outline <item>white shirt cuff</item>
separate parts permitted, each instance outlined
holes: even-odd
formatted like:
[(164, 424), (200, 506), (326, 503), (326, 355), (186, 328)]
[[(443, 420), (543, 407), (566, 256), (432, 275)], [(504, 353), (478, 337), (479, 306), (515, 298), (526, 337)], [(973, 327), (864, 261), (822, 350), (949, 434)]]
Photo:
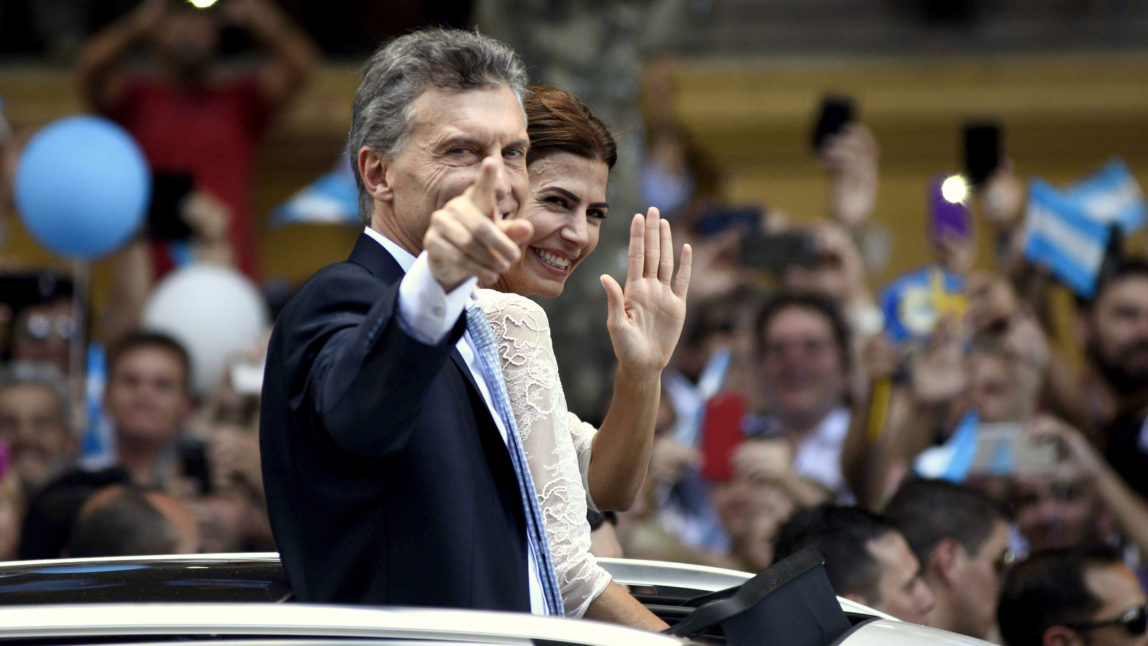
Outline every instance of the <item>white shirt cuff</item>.
[(435, 345), (442, 341), (457, 322), (467, 303), (475, 292), (478, 278), (472, 277), (463, 282), (448, 294), (431, 274), (425, 250), (418, 257), (400, 283), (399, 298), (399, 322), (403, 330), (421, 343)]

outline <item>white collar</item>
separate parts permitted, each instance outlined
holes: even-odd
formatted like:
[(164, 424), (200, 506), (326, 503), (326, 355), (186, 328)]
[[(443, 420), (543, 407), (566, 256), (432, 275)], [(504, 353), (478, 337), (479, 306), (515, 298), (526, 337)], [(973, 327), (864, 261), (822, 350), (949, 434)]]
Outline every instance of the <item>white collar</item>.
[(404, 272), (408, 272), (417, 258), (381, 233), (368, 226), (364, 228), (364, 233), (375, 240), (385, 248), (386, 250), (402, 268)]

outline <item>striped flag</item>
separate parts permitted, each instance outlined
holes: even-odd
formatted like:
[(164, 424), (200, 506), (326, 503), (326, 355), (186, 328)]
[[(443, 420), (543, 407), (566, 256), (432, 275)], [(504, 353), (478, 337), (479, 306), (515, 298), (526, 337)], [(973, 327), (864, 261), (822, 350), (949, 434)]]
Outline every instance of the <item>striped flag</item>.
[(297, 223), (325, 223), (358, 225), (360, 221), (358, 211), (358, 192), (349, 162), (343, 159), (335, 169), (319, 178), (296, 193), (272, 212), (272, 224), (277, 227)]
[(1144, 196), (1138, 184), (1123, 161), (1119, 159), (1113, 159), (1107, 163), (1098, 171), (1066, 189), (1063, 196), (1081, 207), (1085, 214), (1096, 221), (1106, 225), (1117, 224), (1125, 234), (1136, 231), (1144, 227), (1148, 210)]
[(1110, 234), (1109, 226), (1089, 216), (1078, 202), (1069, 198), (1044, 181), (1034, 178), (1029, 183), (1029, 198), (1026, 215), (1025, 233), (1027, 238), (1024, 251), (1026, 259), (1033, 263), (1047, 267), (1057, 278), (1083, 297), (1091, 297), (1100, 268), (1105, 256)]

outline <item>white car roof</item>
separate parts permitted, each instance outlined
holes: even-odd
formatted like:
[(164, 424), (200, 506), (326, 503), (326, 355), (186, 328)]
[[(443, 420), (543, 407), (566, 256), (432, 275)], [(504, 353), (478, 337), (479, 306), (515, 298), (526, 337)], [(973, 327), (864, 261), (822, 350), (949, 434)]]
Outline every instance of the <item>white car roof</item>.
[(674, 637), (598, 622), (503, 612), (409, 608), (376, 608), (298, 604), (178, 603), (156, 604), (100, 604), (0, 607), (0, 641), (40, 638), (63, 639), (98, 637), (138, 638), (153, 635), (236, 635), (262, 637), (343, 637), (377, 639), (416, 639), (506, 644), (533, 644), (536, 639), (604, 646), (623, 643), (638, 646), (681, 646), (684, 641)]

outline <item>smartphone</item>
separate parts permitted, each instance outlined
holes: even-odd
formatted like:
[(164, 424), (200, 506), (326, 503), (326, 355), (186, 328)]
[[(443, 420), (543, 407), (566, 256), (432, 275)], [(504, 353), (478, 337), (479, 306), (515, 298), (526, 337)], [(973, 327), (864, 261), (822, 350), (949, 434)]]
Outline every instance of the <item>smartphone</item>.
[(258, 395), (261, 391), (264, 374), (264, 366), (258, 363), (250, 362), (238, 362), (231, 366), (230, 379), (232, 388), (241, 395)]
[(745, 266), (770, 270), (779, 270), (789, 266), (814, 267), (818, 261), (818, 247), (816, 237), (810, 232), (786, 232), (774, 234), (767, 234), (756, 231), (750, 231), (742, 238), (739, 253), (739, 262)]
[(713, 236), (733, 228), (739, 228), (746, 231), (753, 231), (759, 229), (765, 217), (765, 210), (758, 206), (734, 207), (718, 206), (706, 210), (698, 218), (694, 227), (695, 231), (702, 236)]
[(1047, 473), (1056, 466), (1058, 459), (1057, 446), (1050, 442), (1037, 442), (1017, 423), (987, 423), (978, 425), (976, 433), (976, 448), (972, 464), (969, 470), (970, 474), (993, 475), (1015, 475)]
[(742, 440), (742, 422), (747, 410), (747, 402), (743, 396), (733, 393), (719, 393), (706, 402), (702, 430), (701, 449), (703, 457), (701, 473), (705, 479), (716, 482), (727, 481), (734, 477), (732, 457)]
[(184, 240), (192, 237), (192, 231), (181, 215), (183, 202), (195, 188), (192, 176), (186, 173), (158, 172), (152, 175), (152, 197), (149, 207), (147, 223), (148, 236), (154, 240)]
[(930, 186), (930, 215), (929, 232), (935, 242), (946, 238), (953, 239), (967, 240), (971, 238), (973, 225), (969, 209), (965, 203), (957, 203), (951, 202), (943, 196), (941, 187), (946, 178), (936, 176)]
[(177, 451), (183, 476), (195, 482), (198, 494), (205, 495), (211, 494), (213, 489), (211, 475), (210, 464), (206, 454), (206, 447), (202, 441), (188, 438), (180, 441)]
[(980, 187), (998, 167), (1001, 160), (1001, 128), (998, 123), (991, 121), (966, 123), (963, 131), (964, 147), (964, 164), (967, 177), (973, 187)]
[(854, 101), (851, 97), (840, 95), (827, 95), (822, 101), (812, 134), (811, 141), (814, 152), (820, 153), (824, 146), (826, 139), (842, 131), (846, 126), (854, 121), (855, 115)]

